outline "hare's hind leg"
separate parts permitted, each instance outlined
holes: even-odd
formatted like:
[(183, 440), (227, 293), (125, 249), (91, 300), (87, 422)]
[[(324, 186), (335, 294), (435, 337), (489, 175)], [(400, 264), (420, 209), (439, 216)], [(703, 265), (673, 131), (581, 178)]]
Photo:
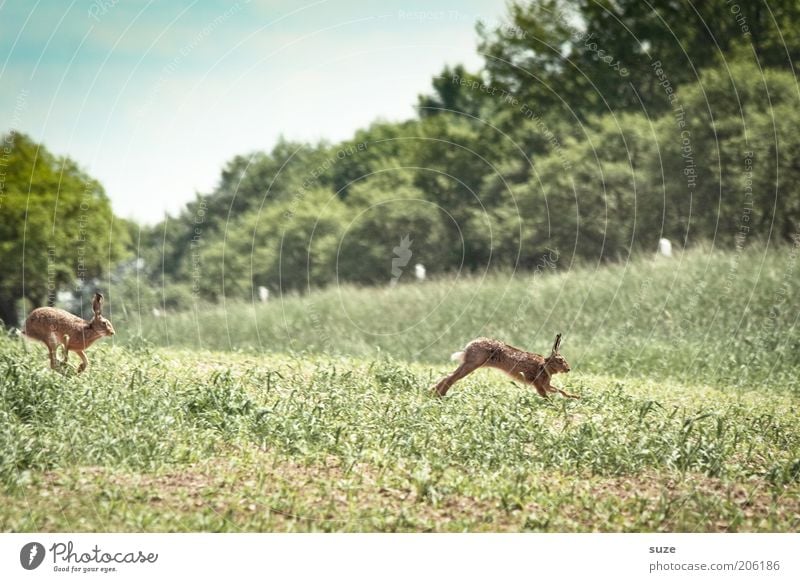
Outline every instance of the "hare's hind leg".
[(484, 362), (478, 363), (467, 360), (460, 365), (455, 371), (440, 381), (434, 388), (435, 393), (439, 396), (444, 396), (454, 383), (468, 375), (481, 366)]
[(455, 371), (441, 380), (434, 388), (434, 392), (439, 396), (444, 396), (452, 385), (457, 381), (471, 372), (472, 370), (467, 371), (469, 367), (463, 362)]
[(489, 354), (483, 349), (477, 348), (471, 343), (465, 349), (461, 357), (462, 364), (453, 372), (441, 380), (433, 389), (438, 396), (444, 396), (449, 389), (454, 383), (468, 375), (488, 362), (489, 358)]
[(547, 392), (555, 391), (555, 388), (550, 389), (551, 387), (538, 381), (534, 381), (532, 384), (536, 390), (539, 395), (547, 400), (549, 397)]
[(88, 360), (86, 356), (84, 351), (80, 350), (75, 353), (81, 358), (81, 363), (78, 368), (77, 372), (80, 374), (82, 372), (87, 368), (88, 364)]

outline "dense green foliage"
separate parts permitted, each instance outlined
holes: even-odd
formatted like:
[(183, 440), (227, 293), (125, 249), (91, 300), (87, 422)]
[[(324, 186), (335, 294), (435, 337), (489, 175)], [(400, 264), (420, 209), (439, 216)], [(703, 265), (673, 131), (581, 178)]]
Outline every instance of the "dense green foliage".
[[(481, 53), (486, 55), (486, 71), (493, 85), (504, 88), (526, 102), (563, 119), (566, 110), (577, 119), (586, 120), (592, 115), (647, 111), (651, 118), (671, 107), (664, 97), (663, 88), (653, 74), (652, 62), (662, 62), (673, 87), (682, 87), (697, 82), (705, 69), (726, 70), (727, 61), (743, 59), (766, 68), (791, 70), (800, 53), (800, 41), (796, 28), (800, 13), (800, 5), (794, 0), (760, 1), (736, 3), (725, 0), (706, 0), (702, 2), (642, 2), (638, 0), (538, 0), (511, 3), (508, 24), (493, 30), (482, 29)], [(711, 101), (712, 109), (719, 104)]]
[[(43, 346), (0, 338), (0, 530), (210, 531), (481, 531), (795, 531), (800, 525), (800, 429), (798, 425), (797, 294), (791, 272), (797, 249), (760, 260), (756, 252), (693, 254), (671, 262), (643, 260), (588, 276), (583, 267), (569, 274), (514, 278), (398, 286), (399, 297), (350, 289), (344, 312), (360, 316), (347, 324), (329, 292), (317, 292), (257, 311), (265, 354), (249, 349), (226, 352), (158, 347), (141, 338), (124, 337), (121, 346), (105, 339), (90, 351), (90, 370), (79, 376), (49, 371)], [(498, 372), (482, 369), (455, 386), (445, 399), (433, 399), (427, 391), (452, 365), (444, 356), (480, 327), (542, 351), (552, 339), (544, 330), (564, 325), (564, 350), (574, 371), (555, 380), (582, 400), (544, 399)], [(257, 343), (254, 327), (239, 329), (251, 313), (242, 305), (190, 320), (166, 318), (167, 336), (149, 328), (150, 340), (192, 346), (198, 328), (202, 344), (224, 349), (226, 335), (244, 346)], [(496, 310), (497, 291), (505, 286), (514, 306), (527, 286), (532, 299), (517, 319)], [(712, 298), (726, 292), (713, 286), (738, 264), (736, 281), (727, 292), (742, 299), (718, 303)], [(293, 352), (274, 327), (282, 316), (304, 351)], [(558, 310), (562, 303), (585, 305), (575, 318)], [(440, 329), (446, 341), (436, 342), (436, 322), (452, 322), (455, 329)]]
[(33, 307), (56, 303), (56, 291), (81, 287), (104, 274), (108, 265), (122, 258), (128, 239), (130, 225), (114, 217), (109, 200), (100, 184), (80, 169), (68, 158), (58, 158), (25, 135), (12, 132), (0, 138), (0, 321), (10, 326), (18, 325), (18, 300), (25, 297)]
[(800, 94), (791, 63), (800, 47), (793, 23), (800, 13), (797, 2), (780, 2), (774, 13), (757, 2), (735, 9), (722, 0), (693, 5), (649, 5), (634, 1), (598, 2), (547, 1), (511, 4), (507, 23), (494, 29), (479, 26), (485, 68), (476, 72), (449, 66), (432, 83), (432, 94), (419, 96), (419, 118), (399, 123), (375, 123), (343, 143), (298, 144), (282, 141), (271, 151), (239, 156), (227, 165), (214, 192), (199, 197), (178, 216), (143, 233), (145, 268), (116, 288), (142, 301), (142, 287), (156, 286), (164, 291), (146, 301), (145, 307), (185, 308), (192, 300), (251, 299), (261, 285), (275, 291), (300, 290), (343, 282), (385, 285), (398, 278), (393, 268), (402, 239), (409, 238), (407, 261), (399, 280), (411, 278), (414, 263), (424, 263), (430, 275), (514, 268), (531, 269), (554, 248), (566, 259), (618, 261), (641, 249), (652, 250), (663, 236), (680, 247), (711, 239), (722, 248), (735, 248), (756, 239), (789, 241), (800, 229), (800, 177), (796, 161), (800, 146)]
[[(257, 151), (237, 156), (224, 167), (215, 191), (197, 196), (179, 215), (130, 235), (131, 225), (113, 218), (102, 188), (67, 159), (57, 159), (23, 136), (15, 140), (0, 204), (0, 257), (4, 275), (0, 289), (0, 318), (15, 325), (19, 298), (42, 304), (49, 287), (91, 294), (89, 282), (103, 275), (109, 299), (143, 312), (196, 308), (204, 302), (252, 299), (264, 286), (274, 294), (347, 282), (382, 286), (412, 278), (415, 264), (423, 263), (431, 276), (513, 269), (532, 270), (555, 249), (565, 265), (576, 261), (623, 261), (637, 251), (654, 249), (659, 238), (668, 237), (680, 248), (711, 240), (719, 248), (738, 248), (754, 241), (790, 241), (800, 230), (800, 137), (800, 92), (792, 64), (800, 49), (797, 0), (732, 4), (723, 0), (652, 5), (635, 1), (540, 0), (510, 4), (506, 22), (494, 28), (478, 24), (484, 68), (472, 72), (459, 65), (448, 66), (432, 81), (430, 94), (418, 96), (418, 117), (402, 122), (377, 122), (342, 142), (309, 144), (281, 140), (268, 152)], [(85, 257), (77, 258), (81, 195), (91, 198)], [(50, 265), (48, 248), (56, 248)]]

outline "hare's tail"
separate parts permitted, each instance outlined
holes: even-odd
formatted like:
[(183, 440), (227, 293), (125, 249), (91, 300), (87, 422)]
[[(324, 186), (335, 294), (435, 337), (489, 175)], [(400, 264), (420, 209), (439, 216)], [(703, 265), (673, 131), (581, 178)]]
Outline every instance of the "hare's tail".
[(464, 357), (465, 353), (464, 351), (458, 351), (460, 352), (456, 352), (451, 355), (450, 359), (456, 361), (464, 361)]

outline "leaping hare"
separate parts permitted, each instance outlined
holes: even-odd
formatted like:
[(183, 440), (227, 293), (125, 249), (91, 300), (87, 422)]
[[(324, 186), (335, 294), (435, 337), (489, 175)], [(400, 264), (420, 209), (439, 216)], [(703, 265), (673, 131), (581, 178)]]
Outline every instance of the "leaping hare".
[(482, 366), (497, 368), (505, 372), (514, 379), (522, 381), (535, 387), (540, 396), (547, 398), (549, 392), (557, 392), (568, 398), (578, 399), (581, 397), (566, 392), (551, 385), (550, 381), (553, 374), (570, 372), (570, 366), (562, 355), (558, 353), (562, 334), (557, 334), (550, 356), (546, 357), (521, 350), (499, 341), (486, 338), (479, 338), (470, 342), (463, 351), (454, 353), (451, 359), (462, 361), (461, 365), (452, 373), (440, 381), (433, 389), (438, 396), (444, 396), (453, 384)]
[(48, 347), (51, 368), (58, 369), (57, 349), (60, 344), (64, 347), (65, 355), (64, 364), (67, 364), (69, 350), (76, 352), (82, 362), (78, 368), (78, 373), (83, 372), (89, 363), (84, 351), (96, 341), (105, 336), (113, 336), (115, 332), (111, 322), (102, 316), (103, 294), (95, 293), (92, 305), (95, 316), (88, 322), (75, 315), (60, 309), (48, 307), (37, 308), (31, 312), (26, 320), (23, 333), (29, 338), (41, 341)]

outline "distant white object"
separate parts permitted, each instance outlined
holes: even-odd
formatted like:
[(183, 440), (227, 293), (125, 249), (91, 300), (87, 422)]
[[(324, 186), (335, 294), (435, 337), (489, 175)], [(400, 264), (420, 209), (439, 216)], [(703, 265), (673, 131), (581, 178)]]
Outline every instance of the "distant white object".
[(416, 279), (423, 282), (426, 278), (426, 269), (424, 265), (420, 263), (416, 263), (414, 269)]
[(159, 308), (154, 307), (152, 310), (152, 312), (153, 316), (158, 317), (160, 317), (162, 314), (161, 310), (157, 309)]
[(259, 298), (262, 303), (264, 303), (268, 302), (269, 298), (269, 290), (267, 287), (263, 286), (259, 286), (258, 290)]
[(672, 245), (670, 241), (664, 237), (659, 240), (659, 254), (665, 257), (672, 257)]

